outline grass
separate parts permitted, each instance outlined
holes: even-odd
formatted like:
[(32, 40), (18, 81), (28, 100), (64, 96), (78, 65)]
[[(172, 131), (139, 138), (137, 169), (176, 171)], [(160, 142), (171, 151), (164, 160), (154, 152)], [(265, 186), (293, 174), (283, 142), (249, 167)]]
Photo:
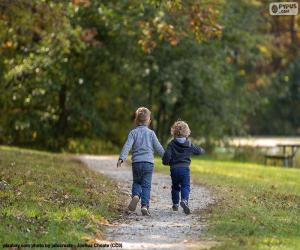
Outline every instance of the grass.
[[(289, 169), (278, 167), (272, 167), (251, 163), (241, 163), (234, 161), (220, 161), (207, 158), (193, 158), (191, 166), (191, 175), (195, 182), (206, 186), (210, 189), (217, 200), (217, 204), (213, 206), (209, 209), (208, 217), (209, 225), (207, 238), (214, 236), (221, 244), (215, 249), (300, 249), (300, 169)], [(169, 168), (161, 165), (160, 161), (156, 160), (156, 168), (161, 171), (168, 172)]]
[[(8, 147), (0, 147), (0, 243), (76, 243), (92, 242), (96, 238), (101, 238), (103, 233), (103, 224), (118, 215), (119, 197), (114, 184), (103, 176), (95, 173), (74, 161), (69, 156)], [(300, 249), (300, 169), (289, 169), (277, 167), (268, 167), (253, 163), (242, 163), (234, 161), (223, 161), (206, 158), (194, 158), (191, 167), (192, 177), (196, 182), (209, 188), (217, 200), (217, 204), (213, 206), (203, 215), (208, 217), (209, 226), (207, 238), (215, 237), (221, 243), (216, 249)], [(155, 167), (161, 171), (168, 172), (169, 168), (161, 165), (158, 159)]]
[(91, 242), (96, 238), (101, 238), (103, 233), (103, 224), (106, 224), (108, 219), (112, 219), (118, 214), (120, 198), (114, 184), (103, 176), (90, 170), (73, 160), (69, 156), (15, 148), (5, 147), (0, 147), (0, 243), (3, 244), (65, 243), (72, 243), (73, 244)]

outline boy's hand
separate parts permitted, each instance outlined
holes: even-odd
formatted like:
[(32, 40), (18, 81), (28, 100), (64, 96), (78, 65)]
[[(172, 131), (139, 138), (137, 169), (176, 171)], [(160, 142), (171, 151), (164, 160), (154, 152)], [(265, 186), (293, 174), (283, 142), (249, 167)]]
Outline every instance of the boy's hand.
[(117, 163), (117, 168), (121, 167), (121, 165), (123, 162), (123, 160), (119, 159)]

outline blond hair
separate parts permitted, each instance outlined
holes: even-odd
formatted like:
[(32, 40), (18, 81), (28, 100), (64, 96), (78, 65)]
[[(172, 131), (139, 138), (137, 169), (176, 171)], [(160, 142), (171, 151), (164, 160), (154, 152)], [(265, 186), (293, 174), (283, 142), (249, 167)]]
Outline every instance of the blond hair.
[(144, 107), (140, 107), (136, 110), (135, 115), (135, 124), (138, 125), (148, 125), (148, 123), (150, 119), (151, 115), (151, 111), (148, 109)]
[(174, 137), (188, 137), (191, 133), (190, 129), (187, 123), (183, 121), (177, 121), (172, 125), (171, 130), (171, 135)]

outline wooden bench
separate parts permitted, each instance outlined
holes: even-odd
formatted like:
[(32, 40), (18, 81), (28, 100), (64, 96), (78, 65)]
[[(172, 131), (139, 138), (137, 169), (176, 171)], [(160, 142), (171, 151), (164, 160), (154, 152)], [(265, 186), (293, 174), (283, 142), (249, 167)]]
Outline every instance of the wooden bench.
[(284, 166), (286, 167), (291, 166), (293, 166), (293, 162), (294, 156), (292, 155), (276, 155), (266, 154), (265, 157), (265, 165), (267, 165), (268, 161), (268, 159), (273, 160), (280, 160), (282, 161)]
[(291, 166), (292, 168), (294, 165), (294, 159), (296, 155), (297, 150), (300, 148), (300, 144), (290, 143), (279, 143), (275, 146), (281, 149), (280, 151), (283, 153), (279, 154), (266, 154), (265, 157), (265, 165), (267, 165), (268, 158), (269, 159), (276, 160), (280, 160), (282, 161), (284, 166), (287, 167)]

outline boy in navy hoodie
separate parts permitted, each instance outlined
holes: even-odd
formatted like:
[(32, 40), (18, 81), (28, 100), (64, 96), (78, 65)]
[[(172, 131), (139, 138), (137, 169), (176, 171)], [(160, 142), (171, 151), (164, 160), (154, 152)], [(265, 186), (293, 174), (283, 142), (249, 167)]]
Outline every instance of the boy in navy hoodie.
[(164, 165), (170, 165), (170, 169), (172, 181), (172, 190), (171, 192), (173, 205), (172, 207), (174, 211), (178, 211), (180, 197), (178, 196), (181, 192), (181, 200), (180, 205), (183, 209), (186, 215), (190, 213), (190, 209), (188, 204), (190, 189), (190, 169), (191, 155), (201, 155), (205, 153), (203, 149), (192, 144), (188, 139), (191, 132), (187, 123), (183, 121), (176, 121), (171, 128), (171, 133), (174, 138), (168, 145), (162, 160)]

